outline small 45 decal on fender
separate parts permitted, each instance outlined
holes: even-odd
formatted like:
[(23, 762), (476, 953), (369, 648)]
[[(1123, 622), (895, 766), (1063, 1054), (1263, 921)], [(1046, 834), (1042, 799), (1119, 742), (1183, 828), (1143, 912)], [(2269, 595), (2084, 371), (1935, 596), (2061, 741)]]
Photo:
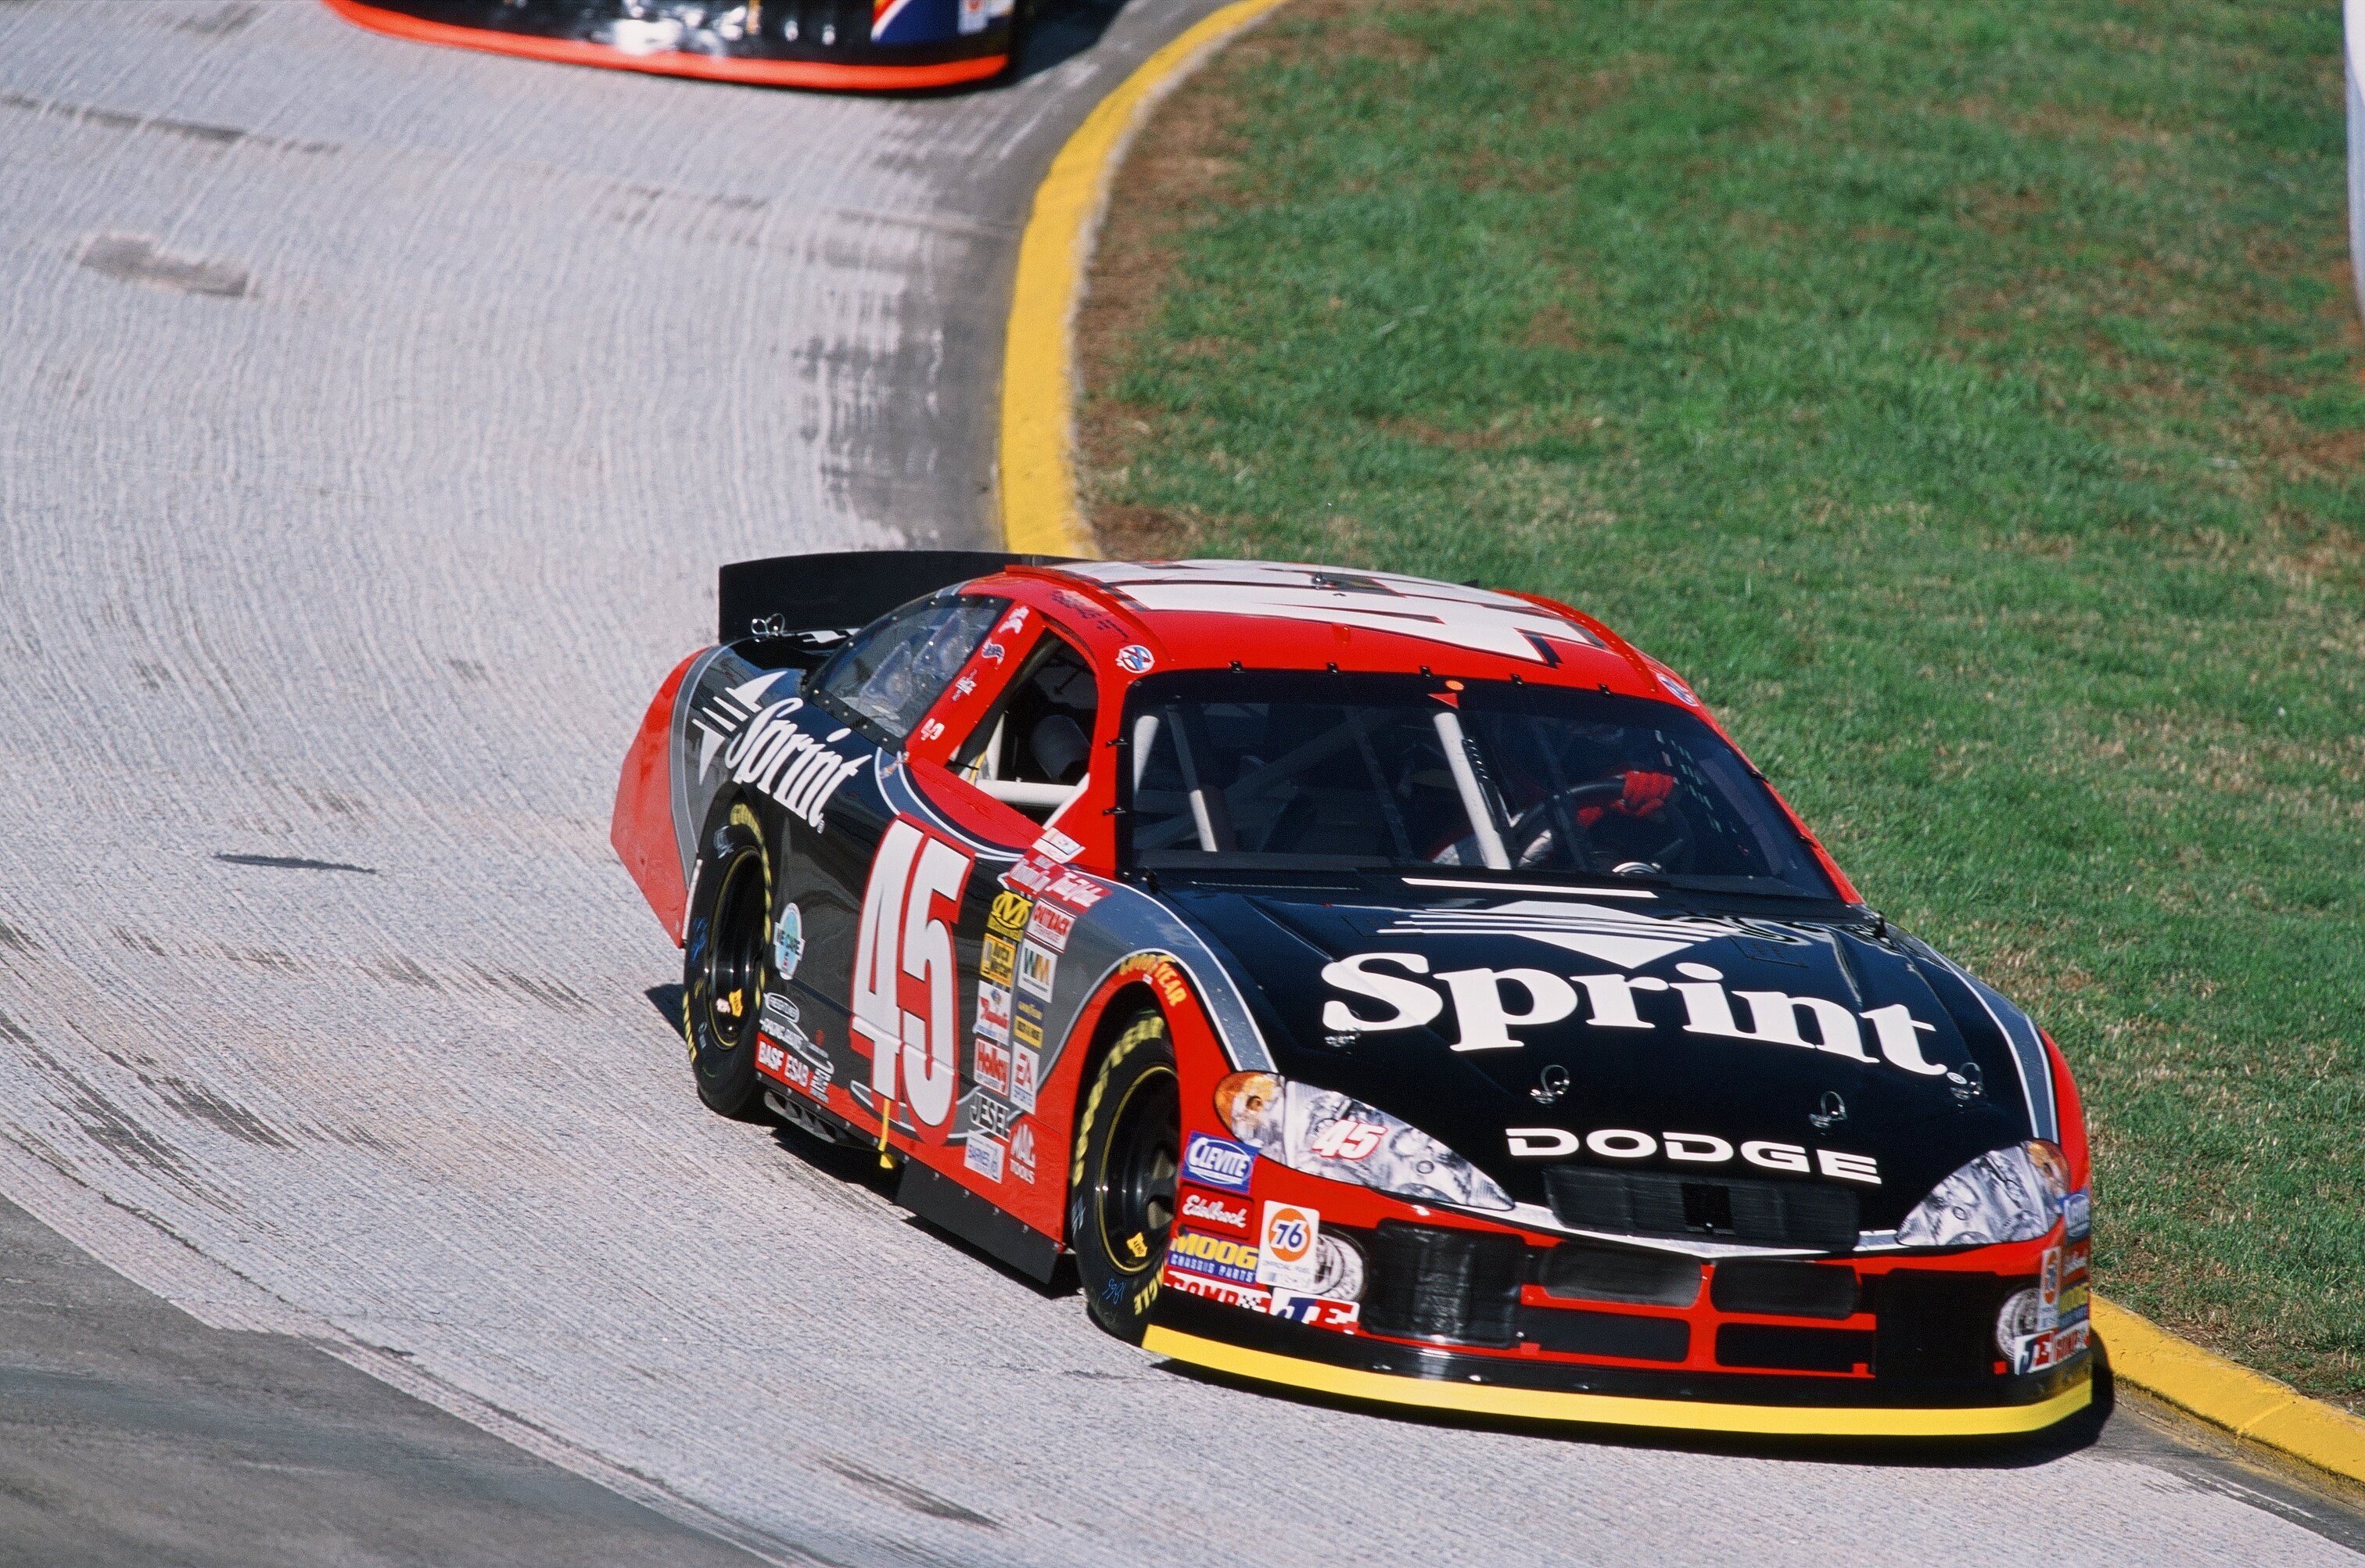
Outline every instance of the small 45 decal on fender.
[(869, 1043), (875, 1104), (884, 1121), (901, 1098), (924, 1139), (943, 1142), (956, 1099), (959, 1045), (958, 981), (952, 930), (974, 857), (902, 817), (888, 824), (872, 864), (859, 919), (852, 991), (853, 1031)]

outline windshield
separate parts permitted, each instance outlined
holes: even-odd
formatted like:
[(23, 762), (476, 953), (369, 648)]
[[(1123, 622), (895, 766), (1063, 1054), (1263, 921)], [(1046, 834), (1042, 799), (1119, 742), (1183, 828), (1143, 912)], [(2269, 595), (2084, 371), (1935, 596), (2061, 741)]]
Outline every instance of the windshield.
[(1399, 677), (1233, 671), (1181, 673), (1145, 678), (1132, 688), (1126, 717), (1131, 795), (1125, 816), (1127, 864), (1156, 870), (1286, 861), (1349, 866), (1465, 867), (1645, 879), (1713, 890), (1829, 899), (1838, 895), (1779, 807), (1730, 746), (1706, 723), (1667, 702), (1531, 686)]

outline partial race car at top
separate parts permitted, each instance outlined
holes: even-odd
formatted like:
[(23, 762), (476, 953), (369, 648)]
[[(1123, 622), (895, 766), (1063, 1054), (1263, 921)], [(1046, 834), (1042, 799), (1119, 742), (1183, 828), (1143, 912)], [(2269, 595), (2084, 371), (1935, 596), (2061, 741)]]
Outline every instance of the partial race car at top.
[(414, 40), (578, 64), (769, 85), (846, 90), (914, 90), (984, 81), (1004, 73), (1016, 54), (1023, 0), (326, 0), (340, 15), (372, 30)]
[(2089, 1157), (2078, 1095), (2054, 1041), (2001, 996), (1865, 905), (1837, 866), (1676, 675), (1578, 610), (1539, 598), (1369, 572), (1247, 562), (1115, 563), (927, 552), (787, 557), (723, 569), (722, 638), (665, 680), (629, 753), (617, 800), (613, 843), (685, 958), (684, 1025), (699, 1094), (725, 1115), (775, 1114), (821, 1138), (880, 1150), (906, 1208), (1041, 1281), (1070, 1252), (1089, 1312), (1108, 1331), (1186, 1364), (1330, 1394), (1501, 1416), (1768, 1433), (1954, 1436), (2034, 1431), (2089, 1406)]

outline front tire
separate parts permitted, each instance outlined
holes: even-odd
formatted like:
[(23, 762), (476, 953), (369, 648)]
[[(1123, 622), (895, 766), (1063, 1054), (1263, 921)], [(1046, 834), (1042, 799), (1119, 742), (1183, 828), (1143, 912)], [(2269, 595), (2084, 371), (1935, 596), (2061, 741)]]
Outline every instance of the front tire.
[(1179, 1083), (1166, 1022), (1156, 1010), (1145, 1008), (1126, 1018), (1087, 1092), (1080, 1119), (1070, 1181), (1070, 1236), (1088, 1310), (1098, 1326), (1121, 1339), (1138, 1344), (1147, 1331), (1174, 1216), (1181, 1149)]
[(771, 875), (760, 824), (752, 809), (738, 803), (705, 845), (685, 938), (683, 1025), (699, 1096), (711, 1110), (734, 1119), (751, 1120), (760, 1115), (760, 1083), (756, 1070), (756, 1038), (767, 982), (770, 937)]

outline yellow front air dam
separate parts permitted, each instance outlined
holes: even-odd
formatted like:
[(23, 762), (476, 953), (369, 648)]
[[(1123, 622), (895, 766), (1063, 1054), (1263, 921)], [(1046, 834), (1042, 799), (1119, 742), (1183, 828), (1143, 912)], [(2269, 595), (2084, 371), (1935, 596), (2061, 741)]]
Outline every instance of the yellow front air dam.
[(1153, 1325), (1143, 1341), (1145, 1349), (1181, 1362), (1247, 1379), (1344, 1397), (1476, 1415), (1528, 1419), (1732, 1433), (1826, 1437), (1955, 1438), (2022, 1434), (2046, 1428), (2089, 1406), (2092, 1396), (2090, 1376), (2053, 1397), (2035, 1404), (1967, 1408), (1889, 1408), (1758, 1406), (1537, 1390), (1414, 1378), (1342, 1367), (1247, 1349)]

